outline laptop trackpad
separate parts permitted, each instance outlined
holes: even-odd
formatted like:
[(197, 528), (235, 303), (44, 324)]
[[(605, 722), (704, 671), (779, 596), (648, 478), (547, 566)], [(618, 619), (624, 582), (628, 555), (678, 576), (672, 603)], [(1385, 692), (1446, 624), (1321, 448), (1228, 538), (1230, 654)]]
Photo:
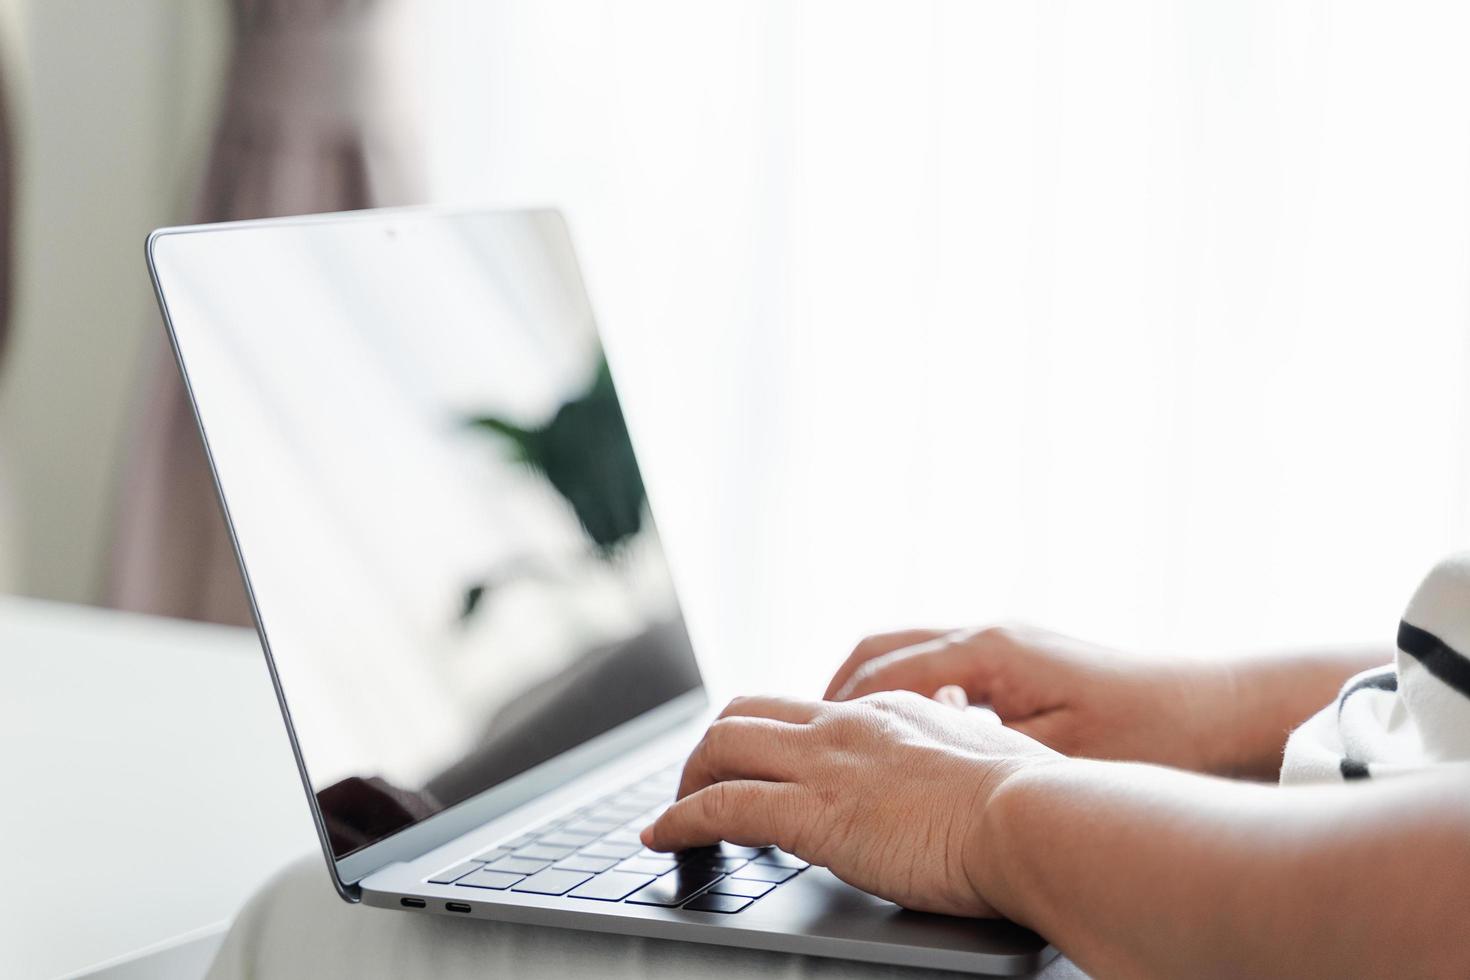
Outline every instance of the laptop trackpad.
[(1044, 939), (1028, 929), (1004, 920), (983, 920), (914, 912), (846, 885), (826, 870), (813, 867), (747, 910), (740, 916), (780, 924), (784, 930), (812, 938), (829, 938), (842, 944), (845, 956), (852, 956), (852, 943), (925, 948), (941, 955), (949, 952), (956, 958), (953, 969), (975, 970), (977, 956), (992, 962), (989, 968), (998, 973), (1015, 972), (1017, 967), (1035, 969), (1057, 955)]

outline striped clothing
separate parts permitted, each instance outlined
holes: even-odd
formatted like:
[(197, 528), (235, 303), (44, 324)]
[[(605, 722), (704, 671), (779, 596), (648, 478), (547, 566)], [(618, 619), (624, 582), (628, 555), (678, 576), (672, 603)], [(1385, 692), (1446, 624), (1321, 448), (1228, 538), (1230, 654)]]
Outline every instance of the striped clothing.
[(1383, 776), (1444, 764), (1470, 764), (1470, 608), (1470, 551), (1445, 559), (1430, 572), (1413, 597), (1400, 624), (1395, 663), (1363, 672), (1347, 681), (1337, 699), (1294, 731), (1287, 741), (1281, 774), (1282, 784), (1358, 779)]

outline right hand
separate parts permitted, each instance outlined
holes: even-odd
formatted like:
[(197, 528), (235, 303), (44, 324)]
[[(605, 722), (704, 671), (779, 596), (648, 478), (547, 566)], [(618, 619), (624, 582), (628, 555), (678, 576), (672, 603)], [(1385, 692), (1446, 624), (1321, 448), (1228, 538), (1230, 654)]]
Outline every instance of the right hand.
[(829, 871), (848, 883), (911, 909), (963, 916), (992, 916), (1017, 906), (1000, 874), (986, 815), (1002, 787), (1018, 772), (1066, 762), (1055, 752), (975, 711), (961, 711), (910, 692), (891, 692), (841, 704), (768, 697), (736, 698), (712, 725), (685, 764), (677, 801), (641, 833), (642, 843), (656, 851), (675, 851), (725, 842), (751, 846), (775, 845)]
[(839, 702), (886, 690), (908, 690), (949, 702), (990, 706), (1006, 725), (1064, 754), (1099, 759), (1151, 762), (1204, 772), (1228, 772), (1239, 763), (1232, 752), (1237, 730), (1233, 676), (1223, 664), (1181, 658), (1128, 654), (1031, 627), (1006, 626), (963, 630), (913, 630), (872, 636), (860, 642), (830, 682), (825, 697)]

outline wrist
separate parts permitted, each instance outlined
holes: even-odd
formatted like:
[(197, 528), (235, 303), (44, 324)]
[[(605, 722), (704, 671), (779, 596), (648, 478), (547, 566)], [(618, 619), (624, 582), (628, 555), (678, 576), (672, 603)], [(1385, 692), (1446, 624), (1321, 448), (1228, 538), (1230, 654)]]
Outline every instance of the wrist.
[(1222, 699), (1219, 714), (1225, 721), (1217, 740), (1218, 747), (1206, 771), (1220, 775), (1271, 780), (1279, 773), (1282, 750), (1289, 732), (1334, 699), (1342, 684), (1355, 672), (1390, 661), (1392, 655), (1373, 647), (1339, 650), (1303, 650), (1282, 654), (1245, 656), (1219, 662), (1227, 680), (1217, 688)]
[(973, 829), (965, 863), (970, 886), (981, 903), (1014, 922), (1033, 927), (1041, 915), (1032, 902), (1037, 892), (1027, 884), (1036, 866), (1034, 841), (1046, 838), (1034, 832), (1038, 821), (1043, 822), (1058, 802), (1056, 789), (1067, 770), (1087, 763), (1059, 756), (1050, 759), (1028, 761), (1002, 776), (991, 787)]
[(1200, 773), (1230, 775), (1239, 772), (1252, 752), (1250, 741), (1253, 707), (1242, 702), (1242, 695), (1250, 690), (1251, 684), (1241, 677), (1242, 662), (1235, 660), (1197, 658), (1180, 664), (1176, 672), (1175, 703), (1183, 709), (1183, 715), (1176, 721), (1178, 733), (1189, 743), (1189, 764), (1183, 767)]

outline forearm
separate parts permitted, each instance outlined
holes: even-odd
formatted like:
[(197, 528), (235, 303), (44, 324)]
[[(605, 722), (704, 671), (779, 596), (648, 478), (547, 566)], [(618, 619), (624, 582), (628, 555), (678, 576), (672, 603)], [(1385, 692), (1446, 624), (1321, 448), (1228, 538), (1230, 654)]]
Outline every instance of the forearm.
[(980, 865), (969, 870), (979, 889), (1001, 912), (1045, 934), (1085, 970), (1100, 976), (1470, 975), (1470, 945), (1459, 940), (1470, 904), (1470, 772), (1408, 777), (1366, 784), (1288, 789), (1226, 781), (1142, 765), (1069, 760), (1022, 771), (1006, 780), (987, 807), (981, 826)]
[(1347, 679), (1360, 671), (1393, 662), (1393, 650), (1375, 644), (1349, 647), (1321, 648), (1249, 656), (1222, 664), (1229, 701), (1226, 730), (1230, 735), (1220, 739), (1212, 754), (1208, 770), (1219, 774), (1274, 780), (1280, 769), (1283, 745), (1289, 732), (1333, 699)]

